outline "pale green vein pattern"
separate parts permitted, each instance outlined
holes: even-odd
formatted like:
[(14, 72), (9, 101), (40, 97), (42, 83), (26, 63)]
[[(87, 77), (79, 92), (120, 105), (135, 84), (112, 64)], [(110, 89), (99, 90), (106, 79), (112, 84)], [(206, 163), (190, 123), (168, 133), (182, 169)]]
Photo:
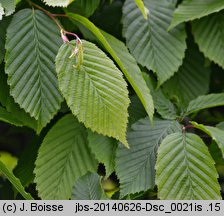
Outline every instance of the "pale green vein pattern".
[(200, 18), (219, 11), (223, 9), (224, 9), (224, 1), (222, 0), (184, 0), (178, 7), (174, 12), (173, 19), (171, 24), (169, 28), (171, 29), (175, 27), (177, 25), (183, 22), (184, 22)]
[(132, 130), (127, 133), (127, 139), (131, 149), (127, 149), (120, 144), (117, 150), (116, 157), (116, 164), (115, 169), (117, 174), (120, 181), (120, 189), (121, 197), (131, 193), (136, 193), (141, 191), (145, 191), (155, 186), (155, 170), (156, 156), (158, 147), (163, 139), (169, 134), (181, 130), (180, 125), (176, 121), (162, 120), (158, 119), (154, 119), (154, 125), (152, 126), (148, 118), (144, 118), (146, 119), (141, 119), (132, 125)]
[[(221, 12), (213, 14), (207, 17), (197, 20), (192, 23), (192, 29), (195, 40), (199, 46), (200, 49), (204, 54), (208, 58), (216, 63), (223, 68), (224, 68), (224, 58), (222, 57), (224, 54), (224, 39), (223, 41), (224, 33), (224, 14), (222, 10)], [(223, 4), (224, 6), (224, 2), (223, 0)]]
[(126, 0), (123, 9), (123, 35), (125, 36), (128, 47), (139, 63), (156, 73), (158, 77), (159, 85), (163, 84), (167, 80), (176, 72), (181, 64), (184, 57), (184, 52), (186, 48), (185, 37), (186, 39), (186, 34), (183, 26), (179, 26), (171, 31), (168, 32), (167, 29), (170, 23), (172, 18), (172, 14), (175, 8), (175, 1), (159, 0), (161, 1), (152, 0), (148, 0), (144, 1), (145, 6), (149, 11), (149, 18), (145, 20), (137, 6), (133, 0)]
[(102, 51), (92, 43), (83, 40), (83, 63), (78, 70), (73, 66), (76, 62), (76, 58), (68, 58), (71, 55), (72, 49), (69, 44), (64, 44), (60, 49), (56, 59), (56, 66), (59, 82), (59, 87), (69, 106), (74, 115), (90, 129), (104, 135), (113, 137), (121, 142), (125, 145), (128, 146), (126, 139), (126, 131), (128, 119), (128, 112), (127, 110), (130, 102), (128, 95), (127, 85), (122, 76), (122, 74), (119, 70), (103, 51)]
[(55, 23), (46, 15), (42, 11), (28, 9), (24, 9), (15, 14), (7, 30), (6, 51), (6, 66), (5, 70), (8, 75), (8, 83), (10, 86), (10, 93), (18, 104), (27, 112), (38, 121), (38, 127), (37, 131), (39, 131), (50, 121), (60, 108), (60, 104), (62, 100), (58, 87), (54, 61), (61, 42), (60, 33)]
[(77, 200), (100, 200), (104, 192), (101, 186), (101, 178), (98, 174), (94, 173), (87, 173), (86, 175), (79, 178), (73, 188), (72, 199)]
[(99, 41), (110, 54), (112, 57), (116, 62), (135, 91), (142, 103), (144, 107), (150, 118), (151, 120), (153, 117), (154, 111), (154, 107), (152, 98), (150, 94), (150, 92), (142, 76), (140, 69), (137, 64), (135, 60), (128, 50), (124, 43), (123, 43), (114, 37), (110, 35), (109, 34), (99, 30), (94, 24), (84, 17), (80, 16), (80, 15), (68, 13), (69, 18), (74, 22), (76, 22), (80, 23), (93, 33)]
[(41, 0), (44, 2), (48, 5), (50, 6), (57, 7), (67, 7), (70, 3), (74, 1), (75, 0), (62, 0), (64, 1), (60, 0)]
[(170, 134), (163, 140), (158, 150), (158, 156), (156, 164), (156, 183), (158, 187), (158, 198), (165, 200), (217, 200), (221, 199), (220, 190), (220, 186), (217, 180), (218, 174), (215, 168), (213, 160), (209, 152), (207, 147), (200, 137), (196, 135), (191, 133), (187, 134), (179, 132), (179, 133)]
[(191, 124), (193, 124), (195, 128), (197, 128), (203, 131), (209, 135), (218, 145), (218, 146), (221, 150), (223, 159), (224, 157), (224, 130), (220, 129), (220, 128), (208, 126), (201, 124), (199, 124), (195, 122), (191, 122)]
[(97, 168), (97, 163), (95, 159), (91, 153), (87, 141), (87, 135), (86, 128), (80, 123), (77, 120), (72, 114), (68, 114), (57, 122), (48, 133), (44, 139), (39, 150), (38, 155), (36, 162), (36, 166), (34, 171), (35, 175), (35, 181), (37, 185), (38, 195), (43, 199), (50, 199), (54, 200), (61, 199), (67, 199), (71, 198), (72, 188), (76, 180), (80, 177), (84, 175), (89, 171), (96, 172)]
[(182, 65), (174, 76), (165, 83), (164, 82), (163, 88), (167, 95), (169, 95), (169, 98), (173, 98), (178, 97), (180, 103), (182, 107), (186, 107), (190, 101), (201, 95), (208, 93), (209, 89), (210, 77), (211, 71), (209, 67), (205, 67), (205, 60), (203, 54), (199, 52), (198, 47), (192, 43), (188, 43), (188, 47), (185, 58)]
[(194, 112), (201, 111), (199, 110), (215, 107), (220, 106), (224, 106), (224, 93), (219, 93), (215, 94), (212, 94), (200, 96), (197, 98), (191, 101), (188, 106), (186, 112), (186, 114), (190, 114)]

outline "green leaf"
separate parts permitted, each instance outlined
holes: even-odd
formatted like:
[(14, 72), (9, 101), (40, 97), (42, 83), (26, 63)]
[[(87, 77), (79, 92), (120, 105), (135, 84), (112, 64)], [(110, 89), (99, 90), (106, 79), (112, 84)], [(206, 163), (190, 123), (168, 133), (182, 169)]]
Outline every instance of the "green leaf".
[(87, 17), (91, 16), (98, 7), (100, 3), (100, 0), (78, 0), (74, 1), (72, 4), (71, 3), (68, 7), (66, 11), (73, 13), (76, 13), (81, 15)]
[(126, 77), (132, 86), (142, 103), (147, 113), (151, 120), (152, 120), (154, 112), (154, 106), (152, 97), (144, 79), (142, 75), (141, 71), (132, 55), (129, 52), (125, 44), (114, 37), (105, 32), (101, 31), (101, 32), (107, 41), (114, 51), (117, 56), (121, 61), (126, 71)]
[(147, 190), (155, 186), (155, 171), (154, 169), (156, 161), (157, 148), (163, 139), (165, 137), (169, 134), (181, 130), (180, 125), (176, 121), (162, 120), (158, 119), (154, 119), (154, 126), (151, 125), (149, 119), (145, 118), (140, 120), (132, 125), (132, 130), (127, 133), (127, 139), (131, 149), (127, 149), (121, 145), (118, 146), (116, 157), (116, 165), (115, 169), (117, 174), (120, 181), (120, 188), (121, 198), (128, 194)]
[(3, 121), (7, 123), (12, 124), (16, 126), (21, 126), (19, 127), (23, 126), (23, 124), (17, 117), (13, 115), (5, 109), (1, 107), (0, 108), (0, 121)]
[(10, 86), (10, 93), (18, 104), (27, 112), (38, 121), (38, 133), (50, 121), (60, 108), (60, 104), (62, 100), (58, 87), (54, 63), (56, 54), (61, 43), (60, 33), (55, 23), (46, 15), (42, 11), (28, 9), (24, 9), (15, 14), (7, 30), (6, 51), (7, 49), (6, 58), (6, 72), (8, 75), (8, 82)]
[(34, 170), (38, 193), (41, 198), (46, 200), (50, 199), (54, 200), (61, 199), (70, 199), (72, 192), (72, 188), (74, 184), (78, 178), (84, 175), (89, 171), (96, 172), (97, 168), (97, 163), (95, 159), (91, 153), (87, 141), (87, 135), (86, 128), (82, 124), (77, 121), (72, 114), (68, 114), (58, 121), (47, 134), (42, 143), (38, 153), (35, 170)]
[(185, 22), (203, 17), (209, 15), (209, 14), (217, 12), (223, 9), (224, 9), (224, 2), (221, 0), (184, 0), (178, 7), (174, 12), (173, 19), (171, 24), (169, 28), (170, 29), (174, 28), (174, 27), (183, 22)]
[(144, 107), (150, 118), (151, 120), (153, 117), (154, 111), (154, 107), (152, 98), (150, 94), (150, 92), (143, 78), (140, 70), (135, 60), (129, 52), (124, 43), (123, 43), (114, 37), (104, 32), (99, 30), (96, 26), (87, 19), (86, 18), (79, 15), (75, 14), (68, 13), (69, 18), (74, 21), (80, 23), (93, 33), (100, 42), (103, 45), (107, 52), (109, 52), (112, 57), (116, 62), (133, 88), (140, 99)]
[(186, 107), (190, 101), (201, 95), (207, 94), (209, 90), (210, 77), (211, 71), (209, 67), (205, 67), (205, 60), (203, 54), (199, 52), (198, 47), (191, 42), (189, 44), (183, 64), (175, 75), (162, 86), (167, 95), (172, 99), (178, 97), (179, 101), (181, 107)]
[(106, 171), (106, 176), (108, 177), (114, 172), (115, 162), (115, 152), (117, 148), (117, 140), (95, 133), (91, 132), (93, 131), (88, 130), (88, 140), (89, 146), (92, 152), (95, 156), (97, 160), (105, 165)]
[(137, 96), (138, 95), (132, 95), (134, 96), (130, 96), (131, 103), (128, 109), (129, 117), (129, 121), (128, 125), (129, 127), (134, 123), (139, 120), (139, 119), (144, 118), (148, 115), (147, 114), (142, 104), (141, 103), (141, 102)]
[(0, 32), (0, 64), (1, 64), (4, 58), (5, 52), (5, 46), (6, 34), (6, 30), (9, 24), (10, 19), (9, 18), (5, 18), (1, 21), (0, 22), (0, 27), (1, 31)]
[(21, 182), (25, 187), (32, 183), (33, 183), (34, 177), (33, 171), (35, 166), (34, 165), (39, 147), (40, 140), (38, 138), (38, 142), (33, 140), (27, 145), (25, 149), (22, 153), (18, 161), (18, 163), (14, 170), (14, 174), (19, 178)]
[(148, 9), (144, 6), (144, 2), (141, 0), (135, 0), (135, 2), (142, 14), (144, 18), (144, 19), (148, 19), (148, 15), (149, 13)]
[(195, 122), (191, 121), (191, 124), (196, 128), (201, 130), (210, 136), (218, 145), (222, 153), (223, 159), (224, 157), (224, 130), (214, 127), (208, 126), (202, 125), (204, 124), (199, 124)]
[[(213, 14), (209, 16), (193, 22), (192, 25), (192, 29), (195, 40), (199, 46), (200, 50), (204, 53), (204, 55), (216, 63), (223, 68), (224, 68), (224, 60), (221, 55), (224, 55), (224, 42), (223, 40), (224, 34), (223, 30), (224, 26), (224, 15), (222, 10), (221, 12)], [(222, 2), (222, 3), (224, 7), (224, 3)]]
[(67, 7), (70, 3), (74, 1), (75, 0), (62, 0), (64, 1), (58, 0), (42, 0), (43, 2), (50, 6), (57, 7)]
[(159, 89), (152, 93), (154, 101), (155, 107), (158, 113), (165, 119), (173, 120), (177, 119), (177, 110), (174, 104), (168, 99), (167, 98), (164, 94), (161, 89)]
[(224, 93), (219, 93), (215, 94), (212, 94), (200, 96), (197, 98), (191, 101), (188, 106), (186, 111), (186, 115), (188, 115), (195, 112), (200, 111), (200, 110), (215, 107), (220, 106), (224, 106)]
[(10, 115), (13, 120), (17, 119), (16, 122), (17, 122), (17, 126), (27, 126), (35, 130), (37, 129), (37, 122), (34, 118), (30, 117), (30, 115), (23, 110), (19, 108), (18, 104), (16, 104), (11, 96), (10, 97), (9, 91), (9, 87), (7, 84), (7, 77), (5, 73), (3, 73), (3, 70), (1, 66), (0, 67), (0, 102), (5, 108), (8, 113), (7, 116), (9, 116)]
[(123, 34), (126, 39), (127, 45), (131, 52), (135, 57), (139, 63), (156, 73), (158, 77), (158, 85), (162, 84), (172, 76), (178, 69), (181, 64), (184, 57), (184, 52), (186, 48), (185, 37), (186, 39), (186, 34), (183, 26), (179, 26), (168, 33), (167, 29), (172, 18), (172, 14), (175, 8), (175, 1), (159, 0), (161, 1), (151, 0), (147, 0), (144, 2), (146, 7), (149, 11), (150, 18), (146, 21), (133, 0), (126, 0), (123, 9)]
[(144, 78), (146, 81), (146, 82), (150, 89), (153, 99), (156, 111), (160, 114), (162, 118), (166, 119), (173, 120), (177, 118), (177, 110), (174, 104), (168, 99), (160, 88), (158, 89), (154, 89), (154, 85), (153, 84), (150, 76), (145, 73), (143, 73)]
[(4, 13), (4, 7), (3, 9), (1, 2), (0, 5), (0, 20), (2, 20)]
[(194, 134), (189, 133), (189, 134), (179, 132), (172, 134), (168, 135), (162, 142), (158, 150), (158, 156), (156, 166), (156, 183), (158, 187), (158, 198), (165, 200), (206, 200), (221, 199), (220, 190), (220, 186), (217, 180), (218, 174), (215, 168), (213, 160), (209, 152), (207, 147), (200, 137)]
[(101, 179), (99, 175), (95, 173), (87, 173), (86, 175), (79, 178), (75, 184), (73, 188), (72, 199), (77, 200), (101, 200), (104, 193), (104, 192), (101, 186)]
[(5, 164), (0, 161), (0, 170), (5, 176), (12, 184), (21, 195), (27, 200), (33, 200), (32, 196), (26, 192), (19, 179), (15, 177), (13, 173), (5, 166)]
[(16, 4), (15, 5), (15, 0), (0, 0), (0, 20), (1, 20), (3, 15), (8, 16), (15, 12)]
[(60, 49), (56, 59), (56, 68), (58, 73), (59, 87), (69, 106), (73, 114), (77, 116), (78, 120), (84, 123), (86, 127), (91, 129), (91, 130), (104, 135), (113, 137), (120, 141), (125, 145), (128, 146), (126, 139), (126, 131), (128, 119), (128, 113), (127, 109), (130, 102), (128, 96), (127, 85), (121, 73), (110, 59), (97, 47), (92, 43), (82, 40), (83, 48), (83, 62), (80, 66), (80, 68), (74, 67), (76, 58), (69, 58), (75, 46), (73, 42), (64, 44)]
[(224, 122), (220, 122), (217, 126), (216, 124), (216, 127), (222, 130), (224, 130)]

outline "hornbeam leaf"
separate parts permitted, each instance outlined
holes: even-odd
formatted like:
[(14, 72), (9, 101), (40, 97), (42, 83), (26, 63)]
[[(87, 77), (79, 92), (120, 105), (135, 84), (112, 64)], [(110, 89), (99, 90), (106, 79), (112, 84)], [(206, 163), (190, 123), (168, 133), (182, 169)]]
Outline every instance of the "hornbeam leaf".
[(218, 93), (216, 94), (212, 94), (200, 96), (197, 98), (191, 101), (188, 106), (186, 112), (187, 115), (201, 110), (204, 109), (220, 106), (224, 106), (224, 93)]
[(220, 129), (216, 127), (208, 126), (194, 122), (191, 121), (191, 125), (192, 123), (196, 129), (197, 128), (203, 131), (209, 135), (218, 145), (218, 146), (220, 149), (222, 153), (223, 159), (224, 157), (224, 130)]
[(55, 61), (55, 57), (61, 43), (60, 33), (55, 23), (46, 15), (42, 11), (28, 9), (24, 9), (15, 14), (7, 30), (6, 51), (6, 72), (8, 75), (8, 83), (10, 86), (10, 93), (18, 104), (27, 112), (38, 121), (38, 133), (50, 121), (59, 109), (62, 98), (58, 89), (57, 79), (54, 62)]
[[(174, 104), (168, 99), (160, 88), (156, 89), (155, 89), (153, 81), (149, 75), (145, 73), (143, 73), (143, 76), (147, 84), (150, 89), (153, 99), (154, 104), (157, 111), (162, 117), (162, 118), (172, 120), (177, 119), (178, 113), (177, 115), (177, 110)], [(173, 88), (175, 87), (173, 86), (172, 86)]]
[(16, 3), (15, 0), (0, 0), (0, 20), (1, 20), (3, 15), (8, 16), (12, 14), (13, 13), (14, 13), (16, 7)]
[(79, 178), (73, 188), (72, 197), (72, 199), (77, 200), (100, 200), (104, 196), (104, 192), (101, 186), (101, 178), (98, 174), (89, 172), (85, 175)]
[[(13, 98), (10, 95), (9, 91), (9, 87), (7, 84), (7, 76), (3, 71), (3, 69), (0, 64), (0, 102), (3, 107), (5, 107), (5, 112), (8, 112), (7, 116), (8, 120), (11, 119), (18, 119), (12, 124), (19, 126), (27, 126), (35, 130), (36, 132), (37, 128), (37, 121), (33, 118), (27, 113), (22, 109), (20, 108), (18, 104), (15, 103)], [(9, 122), (7, 123), (13, 123), (11, 122), (13, 121)]]
[(149, 10), (149, 19), (145, 20), (139, 9), (133, 0), (126, 0), (123, 9), (123, 33), (126, 39), (127, 45), (131, 52), (135, 57), (139, 63), (156, 73), (158, 77), (158, 85), (162, 84), (172, 76), (178, 69), (181, 64), (184, 57), (184, 52), (186, 48), (186, 43), (185, 41), (186, 35), (183, 25), (179, 26), (171, 31), (168, 32), (167, 29), (169, 25), (172, 18), (172, 14), (175, 8), (176, 1), (158, 0), (144, 0), (145, 7)]
[(188, 43), (188, 48), (186, 51), (186, 55), (182, 64), (177, 73), (163, 85), (164, 90), (170, 98), (174, 98), (178, 97), (179, 102), (182, 107), (186, 107), (190, 101), (196, 98), (201, 95), (207, 94), (209, 89), (210, 77), (211, 71), (209, 67), (205, 67), (205, 60), (203, 54), (199, 52), (198, 48), (196, 44)]
[(148, 115), (151, 120), (153, 119), (154, 109), (154, 105), (152, 97), (150, 93), (150, 91), (145, 82), (140, 69), (137, 64), (137, 63), (134, 58), (129, 52), (127, 48), (124, 43), (120, 41), (111, 35), (105, 32), (101, 31), (101, 32), (109, 44), (115, 52), (117, 56), (121, 61), (123, 65), (126, 72), (126, 77), (132, 86), (140, 100), (144, 107)]
[(72, 192), (72, 188), (74, 184), (78, 178), (84, 175), (89, 171), (96, 172), (97, 168), (97, 163), (95, 159), (91, 153), (87, 141), (87, 132), (85, 127), (80, 123), (77, 120), (72, 114), (68, 114), (58, 121), (52, 128), (48, 133), (44, 139), (42, 144), (39, 150), (38, 155), (36, 162), (36, 166), (34, 171), (35, 175), (35, 180), (39, 194), (42, 199), (67, 199), (71, 198)]
[(62, 0), (64, 1), (60, 0), (41, 0), (44, 2), (48, 5), (50, 6), (57, 7), (67, 7), (70, 3), (74, 1), (75, 0)]
[[(192, 29), (194, 37), (196, 42), (199, 46), (199, 48), (204, 54), (208, 58), (216, 63), (223, 68), (224, 68), (224, 60), (222, 56), (224, 55), (224, 42), (223, 40), (224, 34), (223, 30), (224, 26), (224, 15), (222, 10), (221, 12), (210, 15), (199, 20), (195, 20), (192, 24)], [(224, 8), (224, 1), (222, 1), (223, 6)]]
[(179, 200), (206, 200), (221, 199), (220, 190), (220, 186), (217, 179), (218, 178), (218, 174), (215, 168), (213, 160), (209, 152), (207, 147), (200, 137), (194, 134), (178, 132), (168, 135), (162, 142), (158, 150), (158, 156), (156, 164), (156, 183), (158, 187), (158, 198), (162, 199)]
[(196, 19), (201, 18), (210, 14), (213, 13), (217, 12), (223, 9), (224, 9), (224, 1), (220, 0), (184, 0), (178, 7), (174, 12), (173, 19), (171, 24), (169, 28), (170, 29), (174, 28), (174, 27), (183, 22), (185, 22)]
[(82, 16), (75, 14), (68, 13), (67, 15), (73, 22), (77, 22), (85, 27), (93, 33), (93, 34), (109, 53), (116, 62), (124, 74), (128, 81), (131, 85), (141, 101), (150, 119), (152, 120), (154, 112), (154, 107), (152, 97), (148, 88), (142, 76), (141, 71), (132, 55), (129, 52), (125, 44), (111, 35), (101, 30), (101, 31), (91, 22), (89, 20)]
[(108, 177), (114, 172), (115, 162), (115, 154), (117, 146), (117, 140), (116, 140), (112, 138), (108, 137), (95, 133), (94, 133), (90, 130), (88, 130), (88, 140), (89, 146), (92, 152), (95, 156), (97, 160), (105, 165), (106, 173), (106, 177)]
[(132, 125), (132, 130), (127, 133), (127, 137), (130, 148), (129, 150), (120, 144), (117, 150), (115, 164), (116, 162), (115, 170), (117, 174), (120, 181), (121, 197), (131, 193), (135, 193), (147, 190), (155, 186), (155, 168), (157, 149), (161, 142), (168, 134), (176, 132), (181, 130), (180, 124), (175, 121), (163, 120), (158, 119), (154, 119), (154, 125), (152, 126), (148, 118), (144, 118), (146, 119), (141, 119)]
[(224, 122), (220, 122), (217, 126), (216, 124), (216, 127), (222, 130), (224, 130)]
[(59, 87), (69, 106), (73, 114), (77, 117), (79, 121), (84, 123), (85, 126), (98, 133), (115, 138), (127, 146), (126, 135), (126, 131), (128, 119), (128, 113), (127, 109), (130, 102), (128, 96), (127, 85), (121, 73), (110, 59), (97, 47), (92, 43), (82, 40), (83, 48), (83, 62), (78, 69), (75, 65), (76, 59), (74, 58), (70, 58), (72, 52), (75, 46), (74, 42), (64, 44), (60, 49), (56, 59), (56, 66), (59, 82)]

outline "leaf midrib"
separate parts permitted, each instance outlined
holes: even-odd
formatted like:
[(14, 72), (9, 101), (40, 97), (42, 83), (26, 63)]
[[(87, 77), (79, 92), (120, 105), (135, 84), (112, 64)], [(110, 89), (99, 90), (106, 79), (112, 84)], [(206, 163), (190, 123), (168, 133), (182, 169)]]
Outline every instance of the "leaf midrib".
[(189, 165), (187, 157), (187, 153), (186, 144), (187, 144), (186, 139), (186, 133), (185, 131), (181, 132), (183, 133), (182, 139), (183, 145), (184, 149), (183, 147), (184, 155), (184, 159), (186, 167), (186, 172), (188, 173), (188, 177), (189, 185), (191, 192), (191, 198), (189, 199), (194, 200), (193, 192), (193, 188), (192, 183), (193, 182), (191, 174), (189, 167)]
[[(40, 98), (39, 96), (40, 104), (38, 110), (38, 120), (42, 113), (42, 111), (43, 98), (42, 95), (43, 95), (42, 88), (43, 88), (42, 85), (41, 79), (42, 73), (40, 65), (42, 64), (40, 59), (40, 45), (38, 41), (39, 41), (38, 26), (35, 15), (35, 11), (33, 9), (32, 12), (32, 16), (34, 31), (35, 50), (37, 52), (35, 52), (37, 67), (36, 71), (38, 74), (38, 78), (37, 80), (40, 91)], [(42, 121), (40, 120), (39, 120), (40, 122)]]

